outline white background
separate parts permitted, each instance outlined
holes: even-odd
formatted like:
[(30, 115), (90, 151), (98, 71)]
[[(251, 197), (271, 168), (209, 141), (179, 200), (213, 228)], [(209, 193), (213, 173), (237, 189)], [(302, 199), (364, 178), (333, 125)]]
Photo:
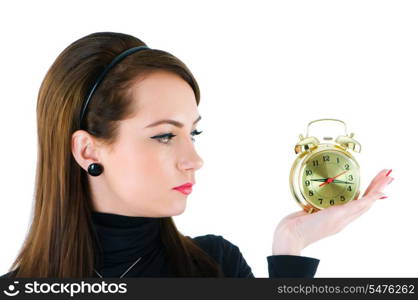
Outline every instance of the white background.
[[(256, 277), (268, 277), (266, 256), (270, 255), (274, 229), (283, 217), (300, 209), (290, 193), (288, 178), (291, 165), (295, 157), (293, 149), (300, 133), (305, 134), (308, 121), (321, 118), (337, 118), (346, 121), (348, 128), (362, 144), (364, 150), (356, 156), (362, 168), (362, 193), (372, 178), (383, 168), (393, 168), (394, 181), (385, 191), (389, 198), (377, 202), (370, 210), (339, 233), (309, 246), (302, 251), (302, 255), (321, 259), (316, 277), (414, 277), (418, 276), (417, 216), (417, 150), (418, 6), (416, 1), (193, 1), (20, 1), (2, 2), (0, 9), (1, 56), (0, 135), (0, 273), (5, 274), (17, 254), (27, 232), (32, 207), (37, 149), (36, 104), (40, 84), (48, 69), (60, 52), (72, 42), (92, 32), (109, 31), (128, 33), (141, 39), (151, 47), (168, 51), (186, 62), (200, 84), (202, 95), (199, 111), (203, 118), (198, 128), (203, 131), (194, 144), (205, 163), (196, 175), (197, 184), (188, 199), (186, 212), (173, 218), (182, 234), (193, 236), (211, 233), (221, 235), (239, 247)], [(337, 133), (343, 130), (336, 122)]]

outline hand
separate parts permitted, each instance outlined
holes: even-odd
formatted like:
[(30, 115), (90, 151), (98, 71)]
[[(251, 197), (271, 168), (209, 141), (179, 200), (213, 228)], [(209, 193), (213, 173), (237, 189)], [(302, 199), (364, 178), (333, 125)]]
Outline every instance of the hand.
[(375, 177), (371, 182), (361, 198), (359, 200), (354, 199), (346, 204), (333, 206), (327, 208), (311, 214), (308, 213), (303, 210), (291, 214), (282, 219), (275, 230), (273, 240), (273, 255), (300, 255), (301, 250), (307, 246), (321, 239), (335, 234), (341, 231), (347, 225), (370, 209), (376, 200), (384, 196), (383, 189), (395, 179), (386, 175), (389, 170), (383, 168)]
[(347, 171), (348, 170), (344, 171), (341, 173), (331, 178), (327, 178), (327, 180), (318, 186), (320, 186), (320, 187), (326, 184), (332, 183), (336, 178), (342, 175), (347, 172)]

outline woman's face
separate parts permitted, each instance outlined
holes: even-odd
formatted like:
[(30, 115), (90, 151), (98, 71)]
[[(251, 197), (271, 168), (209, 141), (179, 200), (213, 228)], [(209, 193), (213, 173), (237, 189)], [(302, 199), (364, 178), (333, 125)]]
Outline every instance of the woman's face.
[[(85, 156), (78, 159), (85, 171), (90, 163), (97, 162), (103, 165), (104, 170), (102, 174), (96, 177), (88, 176), (93, 196), (93, 204), (96, 211), (107, 212), (133, 216), (163, 217), (181, 214), (185, 209), (187, 195), (172, 188), (188, 182), (195, 183), (195, 172), (203, 165), (203, 161), (196, 152), (193, 140), (199, 137), (194, 137), (192, 133), (196, 128), (199, 115), (194, 93), (188, 83), (175, 74), (164, 71), (156, 71), (139, 80), (132, 86), (132, 96), (135, 103), (136, 113), (134, 117), (121, 121), (116, 142), (111, 148), (99, 146), (96, 142), (94, 151), (85, 151)], [(172, 120), (182, 124), (178, 126), (165, 122), (151, 125), (162, 120)], [(152, 138), (166, 133), (171, 133), (176, 136), (172, 138)]]

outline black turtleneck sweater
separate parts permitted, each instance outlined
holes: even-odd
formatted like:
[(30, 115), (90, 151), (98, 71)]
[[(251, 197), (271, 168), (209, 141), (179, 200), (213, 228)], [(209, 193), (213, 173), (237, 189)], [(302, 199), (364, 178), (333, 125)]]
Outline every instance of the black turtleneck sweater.
[[(95, 231), (99, 240), (100, 250), (100, 267), (96, 270), (104, 277), (120, 277), (138, 258), (143, 257), (123, 277), (172, 277), (164, 247), (160, 238), (160, 218), (128, 216), (93, 211), (92, 216)], [(198, 246), (217, 261), (220, 265), (226, 277), (254, 277), (252, 271), (240, 251), (238, 247), (220, 235), (208, 234), (192, 238)], [(311, 257), (287, 255), (269, 255), (267, 259), (269, 278), (283, 277), (314, 277), (319, 260)], [(12, 277), (14, 272), (10, 272), (0, 277)]]

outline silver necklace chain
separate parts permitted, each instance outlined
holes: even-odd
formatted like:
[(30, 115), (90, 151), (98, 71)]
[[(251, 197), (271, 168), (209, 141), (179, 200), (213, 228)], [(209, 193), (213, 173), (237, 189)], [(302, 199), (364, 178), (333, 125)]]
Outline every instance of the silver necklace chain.
[[(121, 278), (126, 275), (126, 274), (131, 268), (135, 266), (135, 264), (139, 262), (139, 260), (143, 257), (139, 257), (126, 271), (118, 278)], [(94, 270), (99, 277), (102, 278), (104, 277), (94, 268)]]

